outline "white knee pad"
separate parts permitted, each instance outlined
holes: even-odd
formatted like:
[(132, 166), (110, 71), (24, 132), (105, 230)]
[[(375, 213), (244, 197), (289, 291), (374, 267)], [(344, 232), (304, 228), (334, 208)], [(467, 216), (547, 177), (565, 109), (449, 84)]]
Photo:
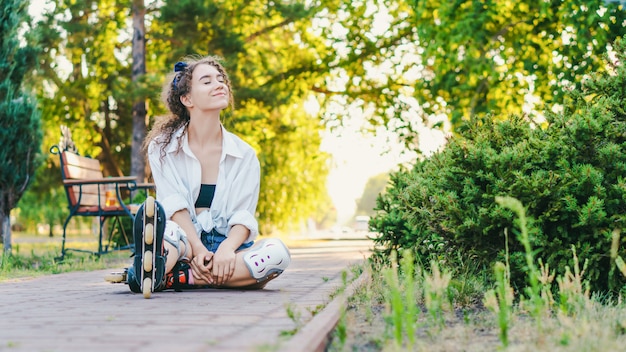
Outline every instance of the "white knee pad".
[(291, 261), (290, 254), (286, 246), (279, 239), (272, 238), (259, 241), (257, 245), (245, 253), (244, 257), (244, 261), (248, 267), (251, 274), (258, 282), (261, 282), (275, 277), (282, 273), (287, 268)]
[[(171, 220), (167, 220), (164, 232), (164, 240), (166, 241), (176, 248), (179, 254), (178, 261), (185, 260), (189, 261), (188, 255), (190, 248), (187, 238), (186, 234), (182, 228), (175, 222)], [(181, 253), (181, 241), (185, 246), (185, 251)]]

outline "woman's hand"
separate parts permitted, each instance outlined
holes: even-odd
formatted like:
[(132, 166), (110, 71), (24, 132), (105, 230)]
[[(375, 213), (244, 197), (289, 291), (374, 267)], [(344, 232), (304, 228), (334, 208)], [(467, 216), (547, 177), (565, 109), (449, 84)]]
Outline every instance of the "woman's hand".
[(199, 251), (194, 251), (194, 257), (190, 263), (192, 270), (193, 275), (195, 280), (198, 281), (204, 282), (208, 284), (216, 284), (212, 274), (212, 270), (214, 266), (213, 258), (214, 254), (202, 246)]
[(231, 248), (222, 244), (218, 249), (213, 257), (212, 278), (217, 285), (222, 285), (226, 283), (231, 279), (233, 275), (235, 270), (236, 256), (235, 251)]

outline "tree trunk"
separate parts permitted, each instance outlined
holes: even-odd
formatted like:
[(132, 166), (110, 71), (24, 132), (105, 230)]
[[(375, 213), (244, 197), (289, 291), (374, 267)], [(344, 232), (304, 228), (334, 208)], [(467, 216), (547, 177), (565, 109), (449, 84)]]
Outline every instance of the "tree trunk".
[[(136, 176), (139, 182), (145, 182), (145, 176), (146, 162), (142, 150), (142, 145), (145, 138), (148, 123), (145, 100), (143, 98), (134, 103), (132, 112), (133, 120), (133, 128), (131, 150), (131, 176)], [(133, 0), (132, 10), (133, 24), (132, 55), (133, 61), (131, 77), (133, 84), (137, 85), (146, 72), (145, 57), (145, 16), (146, 10), (144, 0)]]
[(113, 156), (113, 151), (110, 142), (114, 136), (111, 127), (111, 110), (107, 102), (102, 103), (105, 122), (104, 129), (97, 126), (95, 128), (102, 137), (99, 144), (102, 149), (102, 151), (98, 158), (103, 166), (105, 172), (104, 176), (124, 176), (123, 170), (121, 169)]
[(0, 232), (2, 232), (2, 239), (4, 247), (4, 253), (10, 253), (12, 248), (11, 245), (11, 233), (10, 214), (0, 213)]

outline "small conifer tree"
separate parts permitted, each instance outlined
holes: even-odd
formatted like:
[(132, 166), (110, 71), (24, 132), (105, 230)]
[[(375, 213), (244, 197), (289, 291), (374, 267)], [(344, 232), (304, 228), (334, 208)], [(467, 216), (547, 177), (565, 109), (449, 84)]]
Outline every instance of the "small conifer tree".
[(0, 232), (5, 252), (11, 253), (11, 229), (10, 212), (16, 205), (32, 180), (38, 164), (42, 136), (40, 116), (34, 101), (23, 89), (23, 81), (26, 74), (34, 65), (37, 50), (31, 47), (21, 45), (18, 30), (21, 24), (27, 20), (28, 0), (3, 0), (0, 4)]

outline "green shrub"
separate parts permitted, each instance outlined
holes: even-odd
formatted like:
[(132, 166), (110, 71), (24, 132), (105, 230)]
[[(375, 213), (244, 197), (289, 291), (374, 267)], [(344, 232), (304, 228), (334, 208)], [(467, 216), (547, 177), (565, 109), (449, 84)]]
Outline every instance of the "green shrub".
[(473, 264), (488, 267), (497, 261), (504, 261), (505, 239), (509, 246), (512, 284), (523, 287), (525, 264), (523, 247), (516, 237), (515, 217), (511, 211), (496, 204), (495, 196), (510, 196), (519, 199), (527, 209), (531, 247), (537, 251), (534, 256), (558, 271), (572, 264), (571, 245), (575, 246), (579, 257), (590, 262), (584, 277), (590, 280), (592, 290), (606, 290), (624, 284), (619, 276), (609, 277), (612, 229), (622, 228), (626, 219), (626, 119), (625, 110), (626, 92), (625, 45), (617, 46), (618, 60), (611, 73), (589, 79), (582, 91), (572, 91), (562, 113), (547, 113), (546, 122), (538, 126), (522, 117), (512, 116), (501, 122), (492, 117), (473, 118), (458, 129), (442, 151), (423, 161), (418, 161), (411, 170), (402, 170), (391, 175), (390, 187), (377, 200), (377, 213), (369, 224), (378, 233), (376, 258), (385, 258), (393, 251), (412, 249), (421, 265), (427, 266), (431, 259), (452, 262), (471, 258)]

